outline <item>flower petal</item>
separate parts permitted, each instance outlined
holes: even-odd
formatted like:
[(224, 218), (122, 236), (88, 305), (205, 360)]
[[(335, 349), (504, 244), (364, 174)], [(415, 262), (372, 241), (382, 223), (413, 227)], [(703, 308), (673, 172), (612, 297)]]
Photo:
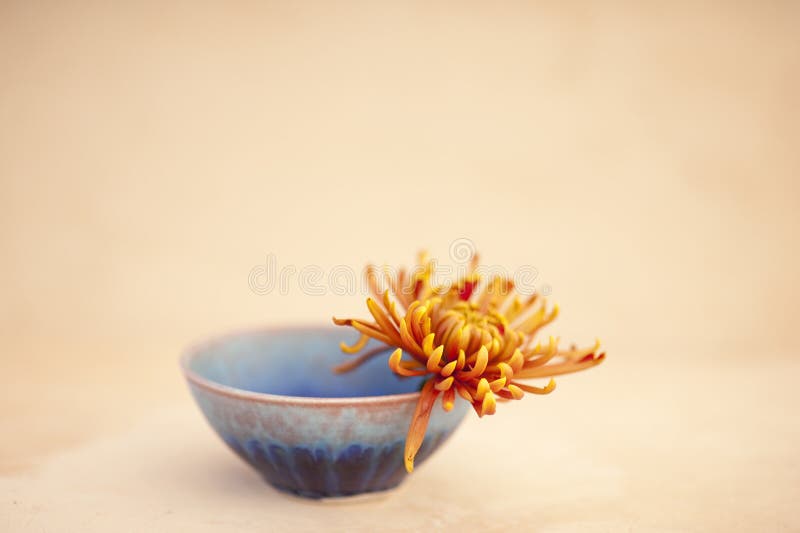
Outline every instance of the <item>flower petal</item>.
[(475, 397), (476, 401), (482, 401), (486, 394), (491, 393), (491, 389), (488, 380), (485, 378), (481, 378), (478, 384), (477, 389), (477, 393)]
[(524, 369), (518, 373), (515, 373), (515, 379), (520, 379), (542, 377), (550, 377), (579, 371), (594, 366), (603, 362), (606, 354), (599, 354), (595, 359), (578, 362), (570, 362), (551, 365), (547, 365)]
[(353, 354), (358, 352), (362, 350), (368, 342), (369, 338), (368, 336), (362, 333), (359, 338), (357, 342), (352, 345), (347, 345), (344, 341), (340, 342), (340, 349), (344, 352), (349, 354)]
[(440, 391), (445, 391), (451, 389), (455, 377), (451, 376), (442, 380), (435, 384), (435, 388)]
[[(555, 380), (551, 378), (548, 384), (544, 387), (538, 387), (524, 384), (520, 383), (515, 383), (514, 385), (523, 391), (541, 395), (548, 394), (554, 390), (556, 386)], [(509, 385), (509, 390), (511, 390), (510, 387)]]
[(444, 349), (444, 345), (440, 345), (430, 353), (427, 362), (427, 368), (429, 372), (439, 373), (441, 368), (440, 365)]
[(422, 348), (425, 355), (429, 357), (433, 350), (433, 345), (435, 336), (434, 332), (429, 334), (423, 340)]
[(459, 350), (459, 352), (457, 360), (456, 369), (459, 370), (463, 369), (465, 365), (466, 359), (464, 350)]
[(411, 370), (404, 367), (401, 363), (402, 349), (398, 348), (390, 356), (388, 364), (391, 370), (399, 375), (407, 377), (419, 376), (427, 374), (427, 370)]
[(455, 388), (451, 387), (445, 391), (442, 396), (442, 404), (443, 408), (447, 413), (453, 409), (455, 401)]
[(494, 395), (490, 390), (484, 397), (481, 404), (480, 417), (486, 415), (490, 415), (495, 414), (496, 408), (496, 400)]
[(460, 373), (459, 378), (464, 380), (476, 378), (482, 375), (485, 370), (488, 363), (488, 351), (486, 346), (481, 346), (478, 351), (476, 359), (471, 370), (462, 372)]
[(373, 357), (379, 354), (384, 353), (392, 349), (392, 346), (380, 346), (363, 353), (356, 358), (345, 362), (333, 368), (334, 373), (344, 373), (353, 370)]
[(429, 379), (423, 387), (410, 425), (405, 444), (404, 461), (406, 469), (409, 473), (413, 471), (414, 465), (414, 459), (423, 442), (432, 409), (435, 401), (439, 393), (434, 387), (434, 379)]
[(521, 399), (524, 395), (524, 391), (514, 384), (508, 384), (507, 389), (511, 394), (513, 398), (517, 400)]
[(459, 395), (469, 402), (472, 403), (474, 399), (468, 388), (458, 382), (455, 382), (455, 388)]
[(400, 323), (400, 335), (403, 342), (408, 351), (414, 353), (418, 354), (422, 357), (422, 349), (414, 338), (409, 331), (407, 319), (403, 319)]
[(442, 366), (441, 372), (440, 372), (442, 376), (447, 377), (451, 376), (452, 374), (455, 370), (458, 362), (457, 360), (453, 360), (448, 363), (443, 367)]
[(399, 333), (395, 326), (385, 312), (373, 298), (367, 298), (367, 307), (370, 312), (383, 333), (393, 341), (391, 344), (397, 345), (401, 342)]

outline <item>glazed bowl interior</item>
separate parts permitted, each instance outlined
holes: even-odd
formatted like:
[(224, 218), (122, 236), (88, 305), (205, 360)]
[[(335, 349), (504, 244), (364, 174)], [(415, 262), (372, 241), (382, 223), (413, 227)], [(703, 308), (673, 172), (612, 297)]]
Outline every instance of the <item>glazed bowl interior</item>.
[[(341, 398), (379, 396), (419, 392), (423, 378), (400, 378), (389, 369), (387, 363), (389, 352), (381, 354), (351, 372), (336, 375), (332, 370), (335, 366), (356, 357), (342, 352), (338, 346), (342, 340), (352, 345), (358, 338), (358, 333), (342, 328), (315, 328), (310, 327), (266, 330), (216, 339), (192, 350), (183, 360), (184, 368), (197, 378), (215, 385), (247, 392), (283, 396), (313, 398)], [(372, 342), (367, 349), (378, 344)]]

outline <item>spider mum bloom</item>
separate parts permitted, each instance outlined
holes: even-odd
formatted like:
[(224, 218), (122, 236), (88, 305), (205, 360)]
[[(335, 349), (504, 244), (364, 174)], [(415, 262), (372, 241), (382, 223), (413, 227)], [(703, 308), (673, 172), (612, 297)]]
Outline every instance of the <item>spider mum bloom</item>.
[[(430, 375), (423, 386), (406, 438), (404, 459), (407, 472), (413, 471), (414, 458), (423, 441), (432, 409), (439, 396), (445, 412), (452, 410), (457, 394), (470, 403), (480, 417), (495, 414), (497, 402), (520, 399), (529, 394), (548, 394), (556, 388), (553, 376), (584, 370), (603, 362), (605, 354), (598, 353), (599, 341), (589, 348), (560, 350), (558, 338), (551, 337), (544, 343), (536, 342), (537, 333), (558, 316), (558, 306), (549, 307), (545, 299), (534, 295), (523, 298), (514, 291), (513, 281), (496, 275), (483, 284), (477, 271), (478, 259), (474, 255), (465, 275), (449, 286), (431, 284), (434, 263), (425, 253), (421, 253), (416, 267), (410, 272), (402, 269), (394, 276), (383, 272), (388, 289), (380, 290), (378, 269), (372, 264), (367, 267), (367, 276), (372, 296), (366, 302), (372, 319), (333, 319), (336, 325), (353, 327), (362, 334), (353, 346), (342, 343), (341, 350), (357, 356), (334, 370), (340, 372), (350, 371), (371, 358), (392, 350), (388, 363), (393, 372), (406, 377)], [(545, 386), (535, 386), (522, 382), (534, 378), (551, 378)], [(384, 344), (369, 350), (364, 350), (370, 338)]]

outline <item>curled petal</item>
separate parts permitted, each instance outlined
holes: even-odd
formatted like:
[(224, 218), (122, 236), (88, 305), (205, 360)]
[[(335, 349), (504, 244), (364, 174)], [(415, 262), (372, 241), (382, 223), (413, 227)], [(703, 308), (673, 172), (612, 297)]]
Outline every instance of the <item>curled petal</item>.
[(556, 384), (555, 380), (551, 378), (548, 384), (544, 387), (537, 387), (524, 384), (520, 383), (515, 383), (514, 385), (523, 391), (541, 395), (548, 394), (556, 388)]
[(394, 302), (390, 299), (388, 289), (383, 294), (383, 304), (389, 315), (395, 325), (400, 325), (400, 319), (396, 311), (396, 307)]
[(452, 410), (454, 406), (455, 400), (455, 388), (451, 387), (445, 391), (442, 396), (442, 406), (445, 411), (448, 412)]
[(374, 325), (358, 320), (350, 320), (348, 324), (361, 333), (386, 344), (394, 344), (393, 340)]
[(401, 356), (402, 358), (402, 349), (398, 348), (392, 354), (389, 359), (389, 366), (392, 371), (399, 375), (407, 377), (419, 376), (427, 374), (427, 370), (411, 370), (402, 365)]
[(443, 344), (449, 341), (452, 334), (458, 326), (459, 318), (458, 314), (454, 312), (446, 312), (446, 317), (439, 322), (436, 327), (436, 334)]
[(505, 387), (507, 380), (505, 377), (502, 377), (489, 383), (489, 388), (490, 386), (491, 391), (496, 392)]
[(501, 377), (507, 379), (505, 380), (510, 380), (513, 376), (514, 371), (512, 367), (508, 363), (504, 362), (497, 363), (498, 370), (500, 371)]
[(382, 332), (393, 341), (391, 344), (400, 344), (401, 340), (400, 339), (399, 333), (395, 326), (387, 316), (383, 309), (371, 298), (367, 298), (367, 306), (369, 310), (376, 322), (380, 327)]
[(461, 373), (460, 378), (466, 380), (476, 378), (482, 375), (486, 368), (488, 363), (488, 351), (486, 346), (481, 346), (477, 353), (476, 359), (472, 369)]
[(496, 356), (500, 355), (501, 350), (501, 346), (500, 342), (498, 338), (493, 338), (491, 342), (490, 354), (490, 358), (494, 359)]
[(427, 306), (423, 305), (419, 305), (414, 311), (409, 313), (411, 316), (411, 330), (413, 334), (416, 338), (420, 338), (424, 337), (421, 327), (420, 322), (425, 315), (428, 311)]
[(543, 366), (556, 356), (558, 353), (557, 346), (558, 348), (559, 339), (551, 336), (549, 340), (549, 345), (544, 351), (536, 350), (532, 353), (541, 353), (543, 354), (539, 357), (527, 360), (522, 367), (526, 369)]
[(414, 338), (409, 332), (407, 321), (407, 319), (402, 319), (400, 322), (400, 336), (404, 344), (404, 347), (411, 353), (419, 357), (423, 357), (423, 351), (422, 349)]
[(525, 362), (521, 371), (525, 371), (524, 370), (543, 366), (556, 356), (554, 352), (530, 359)]
[(332, 320), (335, 325), (340, 326), (350, 326), (354, 320), (350, 319), (342, 319), (334, 317), (332, 317)]
[(431, 333), (424, 338), (422, 346), (423, 352), (426, 356), (430, 356), (433, 350), (433, 346), (435, 335), (434, 333)]
[(434, 387), (434, 380), (430, 379), (424, 384), (410, 425), (405, 444), (404, 461), (406, 469), (409, 473), (413, 471), (414, 463), (414, 459), (423, 442), (430, 416), (435, 400), (439, 393)]
[(430, 353), (429, 357), (427, 361), (427, 368), (429, 372), (434, 372), (438, 373), (440, 370), (440, 364), (444, 349), (444, 345), (440, 345)]
[(458, 362), (457, 360), (453, 360), (446, 364), (441, 370), (441, 375), (445, 377), (451, 376), (452, 374), (455, 370)]
[(446, 352), (449, 358), (456, 354), (461, 341), (462, 333), (462, 328), (454, 328), (450, 334), (447, 340), (446, 347)]
[(451, 389), (454, 381), (454, 376), (449, 377), (444, 379), (440, 381), (435, 384), (435, 388), (440, 391), (445, 391)]
[(490, 390), (484, 397), (481, 404), (481, 408), (479, 416), (490, 415), (494, 414), (496, 410), (496, 400), (494, 395)]
[(486, 394), (492, 392), (488, 380), (485, 378), (481, 378), (478, 384), (477, 389), (477, 393), (475, 397), (477, 401), (483, 400)]
[(522, 336), (513, 330), (505, 329), (502, 340), (503, 344), (502, 350), (500, 352), (496, 357), (503, 361), (508, 361), (512, 356), (514, 352), (524, 340)]
[(527, 368), (518, 373), (515, 373), (515, 379), (520, 379), (542, 377), (550, 377), (579, 371), (599, 364), (605, 359), (605, 354), (601, 354), (591, 359), (586, 359), (582, 361), (561, 363), (560, 364), (539, 366), (534, 368)]
[(368, 342), (369, 338), (368, 336), (362, 333), (359, 338), (358, 341), (351, 346), (346, 344), (344, 341), (340, 342), (340, 348), (344, 353), (353, 354), (358, 352), (362, 350)]
[(524, 362), (524, 357), (520, 349), (516, 349), (511, 357), (508, 362), (514, 372), (518, 372), (522, 369)]
[[(417, 309), (423, 304), (418, 300), (413, 300), (410, 304), (406, 309), (406, 313), (405, 318), (408, 322), (410, 327), (412, 327), (411, 331), (416, 337), (417, 333), (413, 328), (413, 325), (416, 320), (418, 327), (419, 321), (421, 315), (417, 314)], [(422, 336), (418, 337), (422, 339)]]
[(432, 330), (432, 325), (431, 327), (432, 322), (430, 316), (426, 316), (423, 321), (421, 326), (422, 336), (426, 336), (430, 334)]
[(457, 370), (460, 370), (464, 368), (466, 361), (465, 353), (464, 350), (459, 350), (456, 367)]
[(470, 324), (466, 324), (461, 330), (461, 334), (459, 340), (458, 349), (464, 351), (467, 349), (469, 342), (471, 338), (473, 328)]
[(524, 391), (514, 384), (510, 384), (507, 386), (507, 390), (512, 394), (513, 399), (517, 400), (521, 399), (524, 395)]

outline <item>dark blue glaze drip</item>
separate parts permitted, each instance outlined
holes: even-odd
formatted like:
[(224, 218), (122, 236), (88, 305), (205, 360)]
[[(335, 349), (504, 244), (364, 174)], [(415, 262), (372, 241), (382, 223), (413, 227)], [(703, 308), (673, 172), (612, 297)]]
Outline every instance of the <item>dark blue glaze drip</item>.
[(362, 486), (366, 484), (370, 473), (374, 470), (374, 463), (372, 460), (374, 453), (374, 448), (363, 448), (357, 444), (352, 444), (342, 452), (332, 465), (334, 473), (339, 485), (338, 489), (341, 494), (348, 495), (354, 494), (362, 492)]
[[(225, 436), (224, 440), (233, 451), (258, 470), (268, 483), (283, 491), (314, 498), (343, 496), (389, 489), (398, 485), (406, 476), (403, 460), (404, 442), (378, 447), (352, 444), (334, 456), (325, 446), (312, 449), (300, 446), (289, 448), (274, 442), (265, 443), (252, 439), (243, 444), (231, 436)], [(448, 432), (427, 436), (414, 463), (419, 465), (449, 436)]]
[(296, 447), (292, 449), (292, 453), (294, 460), (294, 466), (302, 493), (304, 495), (322, 495), (335, 492), (334, 484), (328, 471), (327, 466), (328, 462), (327, 457), (327, 453), (322, 449), (310, 450), (303, 447)]

